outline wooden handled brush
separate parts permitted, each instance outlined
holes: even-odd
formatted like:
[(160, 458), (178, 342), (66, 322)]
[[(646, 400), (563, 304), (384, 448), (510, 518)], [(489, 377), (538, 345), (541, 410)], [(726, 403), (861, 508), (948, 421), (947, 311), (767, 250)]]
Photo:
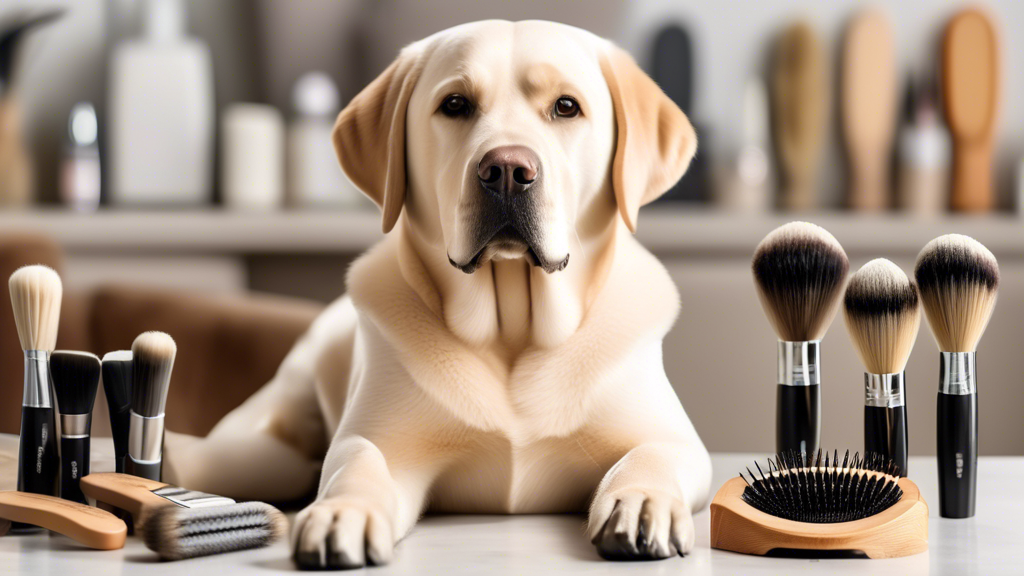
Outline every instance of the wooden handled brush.
[(859, 14), (850, 22), (844, 39), (840, 85), (841, 122), (850, 172), (849, 203), (853, 209), (876, 211), (888, 208), (890, 201), (890, 157), (896, 124), (897, 106), (895, 59), (891, 29), (885, 14), (878, 10), (870, 9)]
[(992, 175), (993, 143), (1000, 88), (999, 47), (993, 23), (985, 13), (977, 9), (967, 9), (954, 16), (946, 27), (942, 47), (942, 82), (946, 120), (954, 141), (953, 180), (951, 203), (953, 209), (960, 211), (987, 211), (992, 209), (994, 202)]
[(716, 495), (711, 505), (711, 547), (747, 554), (805, 558), (845, 558), (850, 557), (895, 558), (927, 551), (928, 508), (916, 485), (907, 478), (897, 478), (892, 462), (878, 455), (851, 458), (848, 451), (840, 464), (837, 451), (830, 460), (819, 451), (815, 459), (796, 454), (779, 454), (774, 461), (769, 459), (766, 472), (755, 462), (758, 476), (748, 470), (749, 479), (741, 475), (726, 482)]
[(828, 76), (825, 51), (819, 38), (808, 24), (801, 22), (786, 29), (776, 43), (771, 66), (770, 84), (773, 132), (783, 185), (780, 206), (790, 210), (805, 210), (813, 208), (816, 202), (815, 185), (828, 114)]

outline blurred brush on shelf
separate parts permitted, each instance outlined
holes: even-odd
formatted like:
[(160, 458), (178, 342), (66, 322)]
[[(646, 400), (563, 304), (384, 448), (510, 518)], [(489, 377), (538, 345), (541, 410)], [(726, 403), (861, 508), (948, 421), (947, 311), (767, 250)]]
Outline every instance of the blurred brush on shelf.
[(919, 215), (935, 215), (945, 211), (949, 203), (949, 174), (950, 145), (948, 133), (940, 120), (937, 105), (937, 90), (934, 81), (928, 77), (916, 83), (912, 77), (908, 77), (904, 108), (904, 118), (899, 137), (897, 152), (898, 167), (897, 172), (897, 204), (902, 210)]

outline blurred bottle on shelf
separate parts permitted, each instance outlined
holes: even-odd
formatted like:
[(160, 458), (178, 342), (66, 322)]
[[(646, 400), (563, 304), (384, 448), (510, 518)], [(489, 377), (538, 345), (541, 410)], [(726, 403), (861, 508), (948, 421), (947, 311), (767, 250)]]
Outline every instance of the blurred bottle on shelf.
[(338, 88), (330, 76), (322, 72), (310, 72), (299, 78), (293, 89), (292, 100), (295, 116), (288, 129), (288, 177), (289, 201), (293, 206), (301, 208), (326, 207), (337, 208), (358, 207), (364, 204), (364, 197), (348, 180), (341, 169), (333, 146), (332, 137), (333, 124), (340, 107)]
[(98, 122), (95, 107), (89, 102), (80, 102), (72, 108), (68, 121), (68, 138), (65, 148), (65, 155), (61, 163), (60, 194), (62, 202), (69, 207), (81, 211), (92, 211), (99, 207), (101, 184), (101, 167), (98, 142)]
[(108, 145), (110, 197), (112, 203), (119, 205), (161, 205), (172, 206), (209, 204), (212, 198), (213, 180), (214, 97), (212, 60), (208, 47), (202, 41), (187, 36), (186, 15), (182, 0), (147, 0), (145, 12), (142, 38), (125, 42), (114, 48), (110, 67)]
[(906, 94), (903, 107), (903, 120), (898, 139), (897, 156), (897, 204), (901, 209), (911, 213), (923, 215), (934, 215), (944, 212), (949, 205), (950, 152), (951, 148), (948, 132), (941, 122), (937, 102), (936, 85), (930, 78), (916, 82), (908, 76)]
[(17, 96), (15, 66), (21, 42), (30, 31), (44, 24), (54, 21), (63, 14), (63, 10), (16, 10), (8, 11), (0, 9), (0, 86), (0, 207), (25, 206), (32, 200), (34, 184), (32, 159), (24, 139), (22, 120), (22, 108)]
[(768, 97), (763, 81), (757, 77), (747, 82), (744, 92), (742, 115), (742, 138), (738, 149), (730, 156), (719, 177), (717, 204), (731, 211), (746, 213), (758, 213), (768, 211), (771, 207), (771, 193), (773, 182), (771, 160), (768, 152), (770, 136)]
[(235, 103), (226, 107), (221, 119), (221, 186), (224, 205), (229, 209), (247, 211), (273, 211), (282, 207), (284, 196), (284, 121), (279, 111), (272, 106), (248, 103)]

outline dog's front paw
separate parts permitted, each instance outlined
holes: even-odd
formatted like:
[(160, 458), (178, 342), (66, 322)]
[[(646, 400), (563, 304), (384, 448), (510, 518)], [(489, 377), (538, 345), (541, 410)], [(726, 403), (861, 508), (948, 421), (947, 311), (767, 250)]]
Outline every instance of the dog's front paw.
[(611, 493), (600, 495), (591, 508), (588, 533), (599, 554), (604, 558), (613, 560), (650, 559), (660, 559), (688, 553), (694, 546), (695, 532), (691, 513), (682, 500), (665, 492), (639, 489), (624, 489)]
[(298, 567), (304, 569), (346, 569), (385, 564), (390, 561), (394, 549), (393, 526), (387, 515), (368, 502), (352, 498), (336, 497), (316, 501), (301, 512), (296, 519), (292, 537), (293, 559)]

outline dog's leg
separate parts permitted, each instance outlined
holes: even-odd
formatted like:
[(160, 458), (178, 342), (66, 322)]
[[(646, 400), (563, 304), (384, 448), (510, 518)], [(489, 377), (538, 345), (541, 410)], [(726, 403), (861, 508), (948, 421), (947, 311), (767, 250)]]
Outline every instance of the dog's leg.
[(406, 474), (397, 479), (390, 471), (384, 455), (374, 444), (362, 437), (337, 438), (332, 444), (325, 462), (318, 499), (297, 516), (292, 533), (293, 556), (298, 567), (310, 569), (342, 569), (387, 563), (392, 556), (395, 543), (413, 526), (424, 505), (430, 479), (421, 474)]
[(602, 556), (609, 559), (663, 558), (687, 553), (693, 548), (695, 536), (692, 513), (704, 506), (708, 497), (710, 485), (711, 467), (709, 455), (699, 439), (694, 443), (655, 443), (643, 444), (632, 449), (608, 471), (598, 488), (589, 513), (588, 534)]
[[(342, 355), (336, 349), (338, 342), (350, 341), (350, 336), (355, 327), (355, 312), (348, 298), (342, 298), (327, 308), (291, 350), (272, 381), (221, 420), (206, 438), (199, 438), (170, 432), (166, 434), (164, 458), (164, 480), (175, 485), (236, 498), (279, 502), (303, 498), (313, 493), (330, 436), (315, 387), (317, 362), (326, 354)], [(346, 365), (334, 367), (339, 387), (337, 403), (343, 404), (348, 369)]]

